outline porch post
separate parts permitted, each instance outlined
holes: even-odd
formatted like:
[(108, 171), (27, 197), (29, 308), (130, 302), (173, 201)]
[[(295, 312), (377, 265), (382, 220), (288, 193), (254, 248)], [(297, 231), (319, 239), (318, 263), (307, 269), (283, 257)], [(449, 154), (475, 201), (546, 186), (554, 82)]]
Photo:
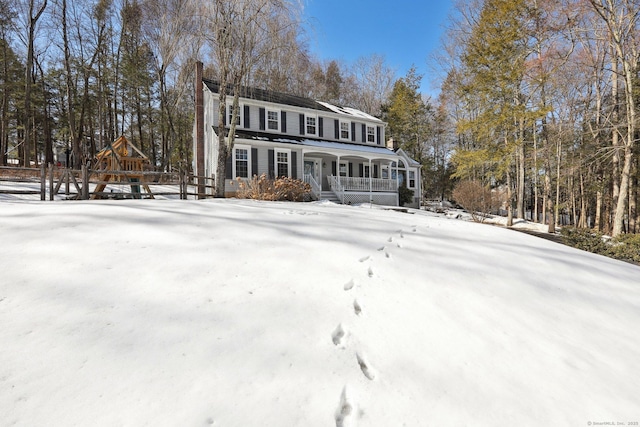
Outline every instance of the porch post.
[(340, 157), (341, 156), (337, 155), (336, 166), (337, 182), (341, 185), (342, 185), (341, 183), (340, 164)]
[(372, 202), (372, 177), (373, 173), (372, 166), (372, 161), (370, 157), (369, 159), (369, 189), (370, 203), (371, 206)]

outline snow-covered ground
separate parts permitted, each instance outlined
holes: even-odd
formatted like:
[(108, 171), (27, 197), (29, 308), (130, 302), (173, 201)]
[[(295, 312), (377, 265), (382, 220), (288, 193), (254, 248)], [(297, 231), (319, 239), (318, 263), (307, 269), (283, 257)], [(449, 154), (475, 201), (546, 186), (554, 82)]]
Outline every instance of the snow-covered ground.
[(586, 426), (590, 422), (640, 422), (640, 268), (503, 228), (451, 219), (422, 211), (401, 212), (321, 203), (300, 204), (230, 200), (186, 201), (128, 200), (56, 202), (5, 201), (0, 204), (0, 425), (41, 426), (434, 426)]

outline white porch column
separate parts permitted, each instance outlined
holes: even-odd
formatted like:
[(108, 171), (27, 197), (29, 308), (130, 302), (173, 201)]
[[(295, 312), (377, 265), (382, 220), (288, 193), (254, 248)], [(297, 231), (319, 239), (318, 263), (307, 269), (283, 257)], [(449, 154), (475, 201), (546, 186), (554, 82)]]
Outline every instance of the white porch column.
[(373, 173), (372, 166), (372, 161), (370, 157), (369, 160), (369, 188), (370, 204), (372, 204), (372, 177)]
[(338, 182), (341, 186), (340, 169), (340, 157), (341, 156), (337, 155), (336, 166), (336, 174)]

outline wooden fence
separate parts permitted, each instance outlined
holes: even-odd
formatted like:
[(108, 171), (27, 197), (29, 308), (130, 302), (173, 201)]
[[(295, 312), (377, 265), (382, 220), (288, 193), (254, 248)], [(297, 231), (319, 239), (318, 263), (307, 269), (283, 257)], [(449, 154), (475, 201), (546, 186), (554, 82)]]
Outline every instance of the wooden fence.
[(136, 177), (130, 177), (131, 171), (114, 171), (92, 170), (85, 167), (79, 170), (42, 165), (40, 168), (0, 167), (0, 194), (19, 195), (40, 195), (40, 200), (54, 200), (56, 197), (71, 200), (106, 199), (151, 199), (160, 196), (165, 198), (198, 199), (213, 197), (215, 193), (214, 178), (191, 175), (183, 171), (177, 172), (136, 172)]

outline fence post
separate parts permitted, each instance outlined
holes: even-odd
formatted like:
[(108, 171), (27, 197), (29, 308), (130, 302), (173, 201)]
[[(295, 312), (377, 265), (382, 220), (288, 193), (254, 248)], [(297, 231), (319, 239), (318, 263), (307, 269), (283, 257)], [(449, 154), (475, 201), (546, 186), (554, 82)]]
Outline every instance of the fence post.
[(181, 198), (182, 200), (186, 200), (188, 199), (187, 194), (188, 185), (187, 184), (187, 178), (186, 169), (185, 171), (184, 169), (180, 171), (180, 186)]
[(41, 174), (40, 178), (41, 182), (41, 190), (40, 188), (41, 201), (45, 201), (46, 199), (46, 175), (45, 166), (43, 163), (41, 166)]
[(82, 199), (86, 201), (89, 197), (89, 185), (88, 172), (87, 168), (85, 164), (83, 164), (82, 167), (82, 179), (83, 183), (82, 192)]
[(49, 166), (49, 188), (50, 186), (49, 200), (52, 201), (54, 200), (54, 167), (52, 163), (49, 163), (48, 168)]
[(65, 195), (68, 196), (69, 196), (70, 192), (69, 193), (70, 185), (70, 170), (68, 166), (65, 166), (64, 174), (65, 184)]

